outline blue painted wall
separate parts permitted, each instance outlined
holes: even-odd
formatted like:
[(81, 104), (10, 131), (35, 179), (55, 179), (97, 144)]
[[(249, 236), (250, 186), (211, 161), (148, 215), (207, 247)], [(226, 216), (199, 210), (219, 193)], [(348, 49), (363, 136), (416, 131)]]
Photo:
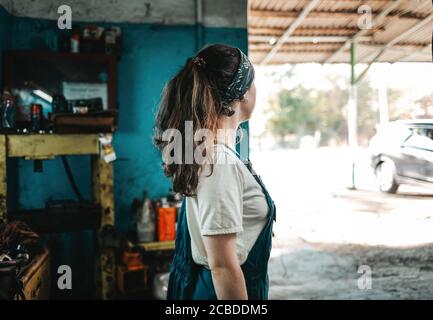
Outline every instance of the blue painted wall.
[[(114, 172), (116, 215), (116, 226), (121, 230), (126, 230), (131, 224), (129, 208), (134, 197), (141, 197), (144, 190), (148, 190), (150, 197), (159, 197), (167, 194), (170, 189), (170, 182), (164, 177), (160, 166), (161, 159), (152, 142), (152, 130), (155, 114), (162, 89), (166, 81), (180, 68), (187, 58), (195, 53), (195, 26), (157, 26), (145, 24), (117, 24), (122, 28), (123, 38), (123, 49), (122, 56), (118, 63), (118, 78), (119, 126), (115, 135), (114, 146), (119, 159), (114, 164)], [(57, 199), (74, 198), (59, 159), (44, 161), (44, 173), (32, 175), (32, 164), (26, 161), (19, 161), (19, 206), (23, 208), (42, 207), (48, 198)], [(14, 18), (12, 46), (16, 50), (45, 49), (56, 50), (59, 31), (54, 21), (20, 18)], [(245, 51), (247, 47), (247, 29), (217, 28), (205, 28), (204, 39), (205, 43), (222, 42), (238, 46)], [(75, 157), (71, 163), (72, 168), (83, 194), (90, 194), (90, 161), (88, 157)]]
[[(124, 33), (124, 42), (125, 48), (119, 66), (119, 73), (118, 82), (120, 109), (119, 129), (116, 134), (115, 143), (116, 152), (121, 159), (115, 163), (115, 193), (117, 220), (118, 227), (122, 229), (128, 225), (127, 215), (133, 197), (141, 197), (143, 189), (148, 190), (150, 197), (157, 197), (165, 195), (170, 189), (170, 182), (162, 176), (161, 159), (159, 153), (153, 146), (151, 137), (155, 114), (163, 86), (167, 80), (177, 72), (184, 63), (187, 58), (195, 53), (195, 32), (194, 27), (153, 27), (149, 25), (123, 25), (122, 29)], [(247, 39), (246, 30), (236, 29), (220, 29), (205, 29), (205, 43), (223, 42), (239, 46), (245, 49), (247, 45)]]
[[(12, 35), (11, 30), (13, 22), (13, 20), (11, 16), (4, 8), (0, 6), (0, 59), (2, 59), (3, 55), (3, 51), (9, 49), (11, 46), (12, 37), (10, 36)], [(2, 78), (0, 75), (0, 88), (2, 84)], [(1, 70), (1, 63), (0, 65), (0, 72)]]

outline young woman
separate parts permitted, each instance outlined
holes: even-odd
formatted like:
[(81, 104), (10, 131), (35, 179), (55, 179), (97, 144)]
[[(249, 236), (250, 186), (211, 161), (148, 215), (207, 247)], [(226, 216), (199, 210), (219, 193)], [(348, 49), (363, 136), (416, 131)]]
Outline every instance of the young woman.
[[(272, 227), (275, 216), (275, 206), (258, 176), (252, 170), (249, 161), (243, 162), (236, 152), (236, 131), (240, 124), (250, 118), (255, 105), (256, 95), (253, 67), (245, 54), (236, 48), (220, 44), (207, 47), (199, 52), (196, 57), (188, 59), (180, 71), (166, 86), (157, 118), (155, 142), (163, 153), (165, 174), (173, 179), (173, 190), (184, 195), (183, 204), (178, 216), (176, 248), (171, 270), (168, 291), (168, 299), (268, 299), (268, 282), (267, 268), (271, 247)], [(182, 133), (182, 140), (168, 137), (163, 133), (170, 129)], [(187, 161), (189, 151), (204, 156), (204, 160)], [(195, 139), (188, 142), (187, 123), (192, 123), (192, 129)], [(208, 134), (196, 136), (204, 129)], [(180, 155), (173, 155), (180, 150)]]

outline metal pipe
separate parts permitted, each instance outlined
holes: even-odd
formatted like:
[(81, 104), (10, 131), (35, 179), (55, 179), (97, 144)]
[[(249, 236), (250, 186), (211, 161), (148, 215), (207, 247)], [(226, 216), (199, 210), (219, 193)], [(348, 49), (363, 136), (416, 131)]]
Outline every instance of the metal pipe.
[(355, 183), (355, 170), (356, 148), (358, 144), (357, 141), (358, 140), (357, 133), (357, 90), (355, 70), (355, 66), (356, 62), (355, 57), (355, 41), (350, 42), (350, 60), (351, 68), (350, 89), (349, 94), (347, 114), (348, 132), (348, 144), (352, 155), (351, 182), (351, 188), (354, 189), (356, 188)]
[(352, 41), (350, 47), (350, 54), (351, 72), (351, 83), (352, 85), (355, 84), (355, 78), (356, 80), (355, 73), (355, 63), (356, 65), (355, 58), (355, 45), (354, 41)]
[(350, 47), (350, 58), (351, 70), (350, 87), (348, 107), (348, 141), (349, 147), (357, 147), (357, 81), (355, 73), (355, 67), (356, 63), (355, 58), (355, 44), (352, 40)]

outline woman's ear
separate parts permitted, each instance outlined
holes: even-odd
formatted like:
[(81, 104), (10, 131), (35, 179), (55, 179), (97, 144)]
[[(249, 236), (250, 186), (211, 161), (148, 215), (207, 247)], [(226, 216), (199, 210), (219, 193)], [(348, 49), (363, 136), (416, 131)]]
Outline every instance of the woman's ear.
[(256, 89), (254, 81), (253, 81), (250, 87), (246, 93), (245, 93), (244, 97), (247, 101), (250, 100), (254, 100), (255, 102), (256, 94)]
[(233, 103), (223, 106), (222, 113), (223, 114), (228, 117), (230, 117), (234, 115), (235, 111), (233, 107)]
[(250, 118), (255, 106), (256, 102), (256, 89), (254, 83), (253, 83), (250, 88), (244, 95), (240, 101), (240, 103), (241, 109), (245, 119), (249, 119)]

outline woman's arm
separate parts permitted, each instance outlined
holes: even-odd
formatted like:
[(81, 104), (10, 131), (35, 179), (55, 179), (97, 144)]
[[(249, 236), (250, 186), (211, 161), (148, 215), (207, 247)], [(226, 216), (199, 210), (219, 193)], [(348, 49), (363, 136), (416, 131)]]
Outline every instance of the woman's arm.
[(237, 257), (236, 250), (236, 234), (226, 234), (220, 235), (204, 236), (204, 243), (207, 254), (209, 265), (212, 275), (213, 282), (216, 292), (217, 298), (220, 300), (247, 300), (248, 298), (244, 276)]

